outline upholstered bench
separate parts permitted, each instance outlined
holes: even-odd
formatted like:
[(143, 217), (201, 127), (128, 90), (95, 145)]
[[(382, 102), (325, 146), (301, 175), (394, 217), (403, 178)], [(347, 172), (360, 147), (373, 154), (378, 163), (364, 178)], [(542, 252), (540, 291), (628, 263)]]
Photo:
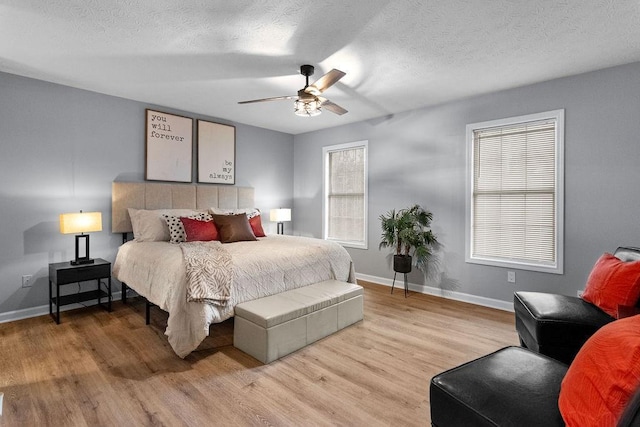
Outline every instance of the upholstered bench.
[(333, 280), (325, 281), (239, 304), (235, 308), (234, 333), (234, 346), (264, 363), (269, 363), (363, 319), (363, 289), (359, 285)]

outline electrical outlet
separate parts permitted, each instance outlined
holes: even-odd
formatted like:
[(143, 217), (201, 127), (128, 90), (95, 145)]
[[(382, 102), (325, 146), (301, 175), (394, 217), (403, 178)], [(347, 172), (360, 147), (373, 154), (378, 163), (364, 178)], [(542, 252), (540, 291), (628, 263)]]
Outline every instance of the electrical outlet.
[(577, 297), (580, 297), (581, 298), (584, 292), (584, 290), (578, 290), (577, 293)]
[(24, 288), (33, 286), (32, 285), (32, 275), (23, 275), (22, 278), (22, 287)]
[(510, 283), (515, 283), (516, 281), (516, 276), (514, 271), (508, 271), (507, 274), (507, 281)]

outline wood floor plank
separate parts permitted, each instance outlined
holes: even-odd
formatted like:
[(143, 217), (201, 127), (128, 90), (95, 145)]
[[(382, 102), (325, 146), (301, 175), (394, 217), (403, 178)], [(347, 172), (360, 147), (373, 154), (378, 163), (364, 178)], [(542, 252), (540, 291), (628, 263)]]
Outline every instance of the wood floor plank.
[(144, 304), (134, 299), (128, 306), (114, 301), (112, 313), (94, 307), (62, 313), (62, 324), (57, 325), (47, 316), (0, 324), (0, 391), (5, 393), (1, 425), (112, 426), (124, 425), (183, 426), (235, 425), (241, 426), (336, 425), (388, 425), (421, 426), (429, 424), (429, 381), (433, 375), (505, 346), (518, 344), (512, 313), (415, 293), (406, 298), (401, 291), (391, 295), (388, 287), (360, 282), (365, 288), (365, 313), (364, 320), (268, 365), (263, 364), (233, 347), (233, 318), (211, 328), (211, 335), (199, 348), (183, 360), (173, 353), (164, 334), (168, 314), (153, 308), (151, 326), (144, 325)]

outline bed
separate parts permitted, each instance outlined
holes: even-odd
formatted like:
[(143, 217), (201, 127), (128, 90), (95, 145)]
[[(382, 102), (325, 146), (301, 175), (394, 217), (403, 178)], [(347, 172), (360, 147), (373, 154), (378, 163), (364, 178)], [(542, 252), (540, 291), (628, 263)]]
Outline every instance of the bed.
[[(175, 353), (183, 358), (196, 349), (208, 335), (211, 324), (221, 322), (233, 316), (235, 305), (241, 303), (330, 279), (355, 283), (354, 269), (349, 254), (338, 244), (324, 240), (295, 236), (269, 235), (253, 241), (240, 241), (232, 243), (208, 242), (193, 242), (216, 251), (225, 257), (230, 257), (231, 277), (227, 300), (210, 303), (187, 300), (189, 285), (187, 270), (190, 266), (184, 259), (183, 252), (189, 244), (182, 243), (176, 244), (165, 241), (127, 241), (119, 248), (113, 268), (114, 277), (169, 314), (165, 333)], [(179, 209), (197, 211), (205, 211), (211, 208), (232, 209), (254, 208), (253, 189), (245, 187), (183, 184), (114, 182), (112, 188), (112, 232), (127, 235), (133, 231), (129, 208), (135, 209), (132, 214), (156, 212), (165, 209), (175, 212)]]

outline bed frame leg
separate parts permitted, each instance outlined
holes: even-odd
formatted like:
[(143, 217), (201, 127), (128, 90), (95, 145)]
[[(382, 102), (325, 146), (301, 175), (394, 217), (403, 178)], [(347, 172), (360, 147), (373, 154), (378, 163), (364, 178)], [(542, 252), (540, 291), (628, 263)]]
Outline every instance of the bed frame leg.
[(145, 324), (148, 325), (150, 324), (150, 309), (152, 304), (147, 300), (146, 299), (145, 316)]
[[(121, 284), (122, 285), (121, 290), (121, 299), (124, 305), (125, 304), (126, 304), (127, 291), (128, 287), (123, 281)], [(123, 231), (122, 236), (122, 242), (123, 244), (127, 242), (128, 233)]]

